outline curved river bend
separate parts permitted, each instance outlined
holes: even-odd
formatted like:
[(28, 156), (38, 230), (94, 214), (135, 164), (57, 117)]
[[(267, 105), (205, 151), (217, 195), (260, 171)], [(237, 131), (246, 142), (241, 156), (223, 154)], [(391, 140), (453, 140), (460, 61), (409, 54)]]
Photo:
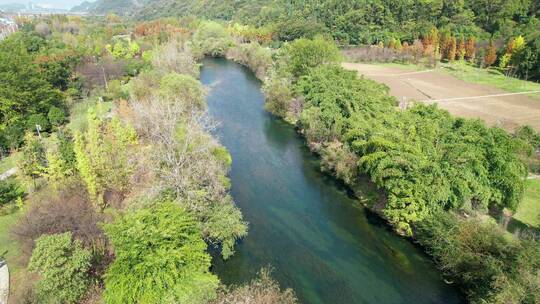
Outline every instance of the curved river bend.
[(248, 69), (224, 59), (205, 59), (200, 79), (209, 88), (208, 103), (211, 116), (221, 123), (216, 134), (232, 154), (233, 162), (231, 173), (232, 195), (250, 224), (249, 236), (238, 244), (236, 254), (226, 261), (214, 257), (213, 268), (225, 284), (242, 283), (252, 279), (261, 267), (271, 265), (274, 269), (273, 275), (283, 287), (292, 287), (302, 303), (330, 303), (334, 304), (375, 303), (460, 303), (461, 299), (456, 289), (444, 283), (430, 260), (409, 242), (397, 236), (361, 207), (332, 178), (320, 173), (318, 161), (309, 151), (290, 125), (272, 117), (263, 109), (264, 99), (260, 83)]

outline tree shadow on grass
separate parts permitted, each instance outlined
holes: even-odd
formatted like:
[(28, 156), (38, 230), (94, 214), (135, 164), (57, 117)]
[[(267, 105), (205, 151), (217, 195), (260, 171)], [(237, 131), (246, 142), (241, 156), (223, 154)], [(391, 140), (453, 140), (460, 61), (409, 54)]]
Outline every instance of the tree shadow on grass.
[(533, 234), (536, 238), (540, 238), (540, 227), (536, 227), (528, 225), (514, 218), (512, 218), (508, 224), (507, 229), (509, 232), (514, 233), (526, 233)]

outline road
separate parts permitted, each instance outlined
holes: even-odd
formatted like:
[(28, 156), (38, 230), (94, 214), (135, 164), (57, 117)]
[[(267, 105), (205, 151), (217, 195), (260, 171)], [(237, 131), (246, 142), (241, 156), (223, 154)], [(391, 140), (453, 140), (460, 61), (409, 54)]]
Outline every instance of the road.
[(468, 83), (449, 75), (434, 70), (422, 71), (412, 71), (397, 67), (388, 67), (375, 65), (355, 63), (343, 63), (344, 68), (357, 71), (366, 77), (389, 86), (391, 94), (400, 100), (404, 99), (420, 101), (427, 103), (436, 103), (442, 108), (457, 116), (472, 118), (480, 118), (490, 125), (498, 125), (512, 132), (518, 126), (526, 124), (540, 132), (540, 100), (524, 95), (507, 95), (504, 91), (488, 86)]

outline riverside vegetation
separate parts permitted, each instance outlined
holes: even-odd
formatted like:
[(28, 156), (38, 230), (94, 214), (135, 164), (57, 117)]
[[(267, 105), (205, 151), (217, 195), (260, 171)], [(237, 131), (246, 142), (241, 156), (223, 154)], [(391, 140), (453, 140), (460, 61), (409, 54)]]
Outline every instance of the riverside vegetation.
[[(266, 76), (256, 75), (263, 80), (268, 110), (295, 125), (304, 136), (311, 150), (321, 156), (321, 169), (334, 175), (354, 190), (366, 174), (381, 192), (381, 200), (371, 203), (369, 207), (378, 212), (401, 234), (412, 236), (431, 254), (448, 279), (458, 284), (472, 303), (537, 303), (540, 299), (538, 288), (540, 252), (535, 236), (527, 234), (510, 235), (487, 215), (514, 212), (522, 198), (527, 168), (525, 161), (538, 147), (538, 135), (528, 127), (521, 128), (513, 135), (499, 128), (489, 127), (479, 120), (456, 118), (435, 106), (415, 105), (407, 109), (398, 109), (396, 99), (388, 94), (388, 88), (340, 67), (340, 52), (334, 44), (321, 37), (312, 39), (298, 39), (271, 53), (270, 49), (259, 46), (256, 42), (243, 43), (241, 38), (227, 50), (219, 49), (213, 55), (226, 56), (258, 71), (267, 71)], [(214, 32), (214, 39), (221, 35), (221, 41), (230, 43), (231, 37), (222, 30)]]
[(216, 20), (223, 20), (239, 24), (250, 39), (255, 36), (279, 45), (282, 41), (291, 41), (301, 38), (313, 38), (318, 35), (325, 35), (343, 46), (354, 46), (347, 51), (351, 58), (373, 61), (424, 62), (434, 66), (438, 60), (449, 61), (466, 61), (475, 66), (491, 67), (505, 74), (538, 81), (540, 77), (540, 66), (539, 3), (533, 0), (464, 0), (458, 1), (436, 0), (432, 1), (352, 0), (348, 1), (330, 0), (266, 0), (248, 1), (198, 0), (188, 1), (142, 0), (135, 6), (128, 1), (100, 0), (91, 3), (85, 2), (73, 11), (83, 10), (100, 14), (115, 13), (132, 17), (140, 20), (169, 17), (195, 16)]
[[(23, 20), (23, 29), (2, 42), (4, 71), (0, 76), (2, 87), (2, 105), (9, 101), (12, 107), (3, 107), (2, 117), (15, 117), (5, 121), (8, 129), (19, 121), (31, 121), (24, 135), (4, 136), (5, 143), (15, 148), (20, 146), (19, 175), (16, 180), (2, 181), (2, 210), (17, 216), (17, 223), (11, 227), (11, 236), (20, 248), (20, 252), (2, 252), (14, 272), (10, 301), (17, 303), (152, 303), (165, 301), (173, 303), (232, 303), (272, 301), (295, 304), (296, 298), (291, 290), (282, 291), (270, 277), (267, 270), (262, 270), (260, 278), (240, 287), (226, 287), (211, 273), (208, 247), (215, 247), (225, 260), (233, 255), (235, 242), (247, 235), (247, 225), (229, 193), (230, 183), (226, 175), (231, 163), (230, 155), (210, 133), (215, 126), (206, 113), (205, 91), (197, 79), (199, 67), (188, 46), (197, 42), (196, 37), (172, 31), (165, 36), (149, 35), (133, 40), (123, 35), (131, 26), (111, 17), (106, 20), (89, 22), (79, 17), (52, 17)], [(34, 105), (32, 98), (45, 93), (52, 95), (43, 101), (53, 103), (63, 114), (80, 104), (87, 104), (87, 111), (74, 111), (71, 119), (82, 123), (66, 126), (67, 116), (56, 121), (50, 107), (31, 109), (25, 105)], [(42, 78), (56, 62), (62, 56), (51, 56), (36, 62), (45, 53), (50, 52), (49, 45), (56, 45), (62, 51), (72, 54), (71, 61), (53, 78), (66, 84), (56, 89), (52, 80)], [(29, 74), (31, 86), (21, 88), (26, 94), (7, 94), (14, 88), (9, 85), (21, 67), (35, 72)], [(36, 123), (25, 113), (36, 113), (42, 121)], [(36, 124), (43, 125), (39, 136), (34, 130)], [(23, 111), (13, 113), (7, 109)]]
[[(498, 128), (487, 128), (481, 121), (456, 118), (434, 106), (417, 105), (401, 110), (387, 88), (339, 67), (341, 56), (336, 44), (323, 36), (295, 39), (272, 48), (274, 42), (262, 32), (253, 35), (244, 28), (188, 18), (131, 24), (111, 14), (106, 24), (77, 18), (29, 20), (20, 32), (1, 43), (16, 44), (24, 57), (4, 56), (10, 71), (20, 66), (9, 61), (12, 57), (39, 71), (35, 58), (47, 49), (31, 48), (36, 41), (55, 41), (76, 55), (72, 65), (67, 65), (62, 77), (67, 86), (54, 89), (52, 82), (43, 78), (30, 92), (54, 92), (53, 104), (65, 113), (81, 101), (91, 105), (83, 120), (74, 131), (63, 126), (67, 118), (48, 128), (41, 139), (32, 130), (35, 122), (28, 123), (28, 133), (17, 135), (18, 143), (4, 140), (8, 145), (22, 146), (20, 165), (26, 196), (16, 184), (6, 186), (10, 204), (20, 206), (19, 222), (12, 231), (24, 254), (22, 264), (30, 267), (17, 275), (28, 283), (15, 286), (14, 297), (22, 302), (151, 303), (159, 299), (183, 303), (245, 303), (249, 301), (295, 303), (293, 291), (282, 291), (263, 270), (259, 279), (239, 288), (221, 286), (217, 277), (211, 273), (207, 245), (219, 249), (224, 259), (234, 254), (234, 242), (247, 234), (247, 226), (229, 194), (230, 183), (226, 176), (231, 160), (229, 153), (210, 135), (215, 125), (205, 113), (204, 91), (198, 81), (198, 60), (204, 56), (223, 56), (250, 67), (263, 82), (269, 111), (296, 126), (304, 136), (311, 150), (321, 156), (321, 169), (334, 175), (355, 191), (361, 178), (367, 175), (380, 191), (381, 198), (368, 206), (383, 216), (401, 234), (414, 237), (432, 256), (449, 281), (457, 283), (473, 303), (540, 303), (540, 247), (533, 235), (506, 233), (487, 216), (515, 211), (522, 197), (529, 155), (538, 149), (538, 135), (525, 127), (512, 135)], [(27, 121), (32, 113), (40, 113), (50, 123), (50, 107), (29, 110), (18, 120)], [(12, 73), (4, 73), (0, 81), (9, 85)], [(134, 27), (135, 39), (125, 35)], [(31, 101), (10, 99), (23, 105)], [(57, 260), (70, 261), (59, 266)], [(103, 109), (113, 104), (112, 112)]]

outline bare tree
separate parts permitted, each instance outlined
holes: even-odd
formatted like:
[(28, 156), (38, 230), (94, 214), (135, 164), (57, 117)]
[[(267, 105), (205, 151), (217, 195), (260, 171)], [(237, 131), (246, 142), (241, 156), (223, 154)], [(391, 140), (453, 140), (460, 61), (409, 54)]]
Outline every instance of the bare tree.
[(191, 54), (191, 51), (183, 44), (175, 41), (171, 41), (159, 48), (155, 53), (152, 60), (152, 63), (155, 69), (161, 72), (176, 72), (180, 74), (186, 74), (197, 78), (199, 75), (199, 66), (196, 62)]
[(116, 79), (125, 75), (125, 63), (120, 60), (116, 60), (110, 56), (107, 56), (98, 61), (93, 57), (87, 57), (82, 60), (80, 65), (76, 69), (77, 74), (81, 78), (83, 86), (86, 90), (90, 90), (98, 86), (106, 86), (109, 80)]
[(40, 36), (45, 37), (51, 34), (51, 32), (50, 28), (48, 24), (44, 22), (40, 22), (35, 26), (35, 30)]
[(247, 284), (233, 289), (229, 289), (225, 288), (211, 304), (296, 304), (298, 301), (292, 289), (288, 289), (282, 290), (277, 282), (270, 277), (270, 272), (266, 269), (262, 269), (258, 277)]

